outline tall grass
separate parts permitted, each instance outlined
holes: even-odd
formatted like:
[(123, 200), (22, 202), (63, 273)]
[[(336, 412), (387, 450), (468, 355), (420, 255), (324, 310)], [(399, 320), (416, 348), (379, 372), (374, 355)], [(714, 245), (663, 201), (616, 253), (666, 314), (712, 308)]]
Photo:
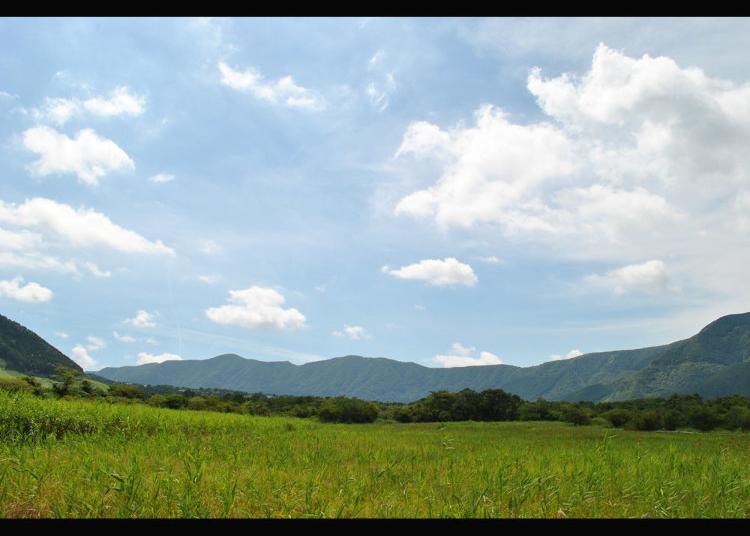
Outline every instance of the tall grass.
[(38, 399), (25, 393), (0, 393), (0, 516), (14, 517), (747, 517), (750, 513), (750, 436), (739, 433), (644, 433), (552, 423), (517, 422), (509, 423), (389, 424), (350, 425), (324, 424), (309, 420), (170, 410), (92, 401)]

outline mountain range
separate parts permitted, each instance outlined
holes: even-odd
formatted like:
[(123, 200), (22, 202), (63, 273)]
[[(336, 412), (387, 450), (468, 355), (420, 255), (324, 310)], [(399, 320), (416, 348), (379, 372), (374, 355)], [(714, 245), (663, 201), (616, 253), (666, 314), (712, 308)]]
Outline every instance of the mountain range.
[[(477, 390), (499, 388), (527, 399), (607, 401), (697, 393), (706, 398), (737, 394), (750, 396), (750, 313), (722, 316), (690, 338), (664, 345), (638, 349), (591, 353), (570, 359), (549, 362), (529, 367), (498, 365), (446, 368), (431, 368), (414, 363), (382, 358), (371, 358), (352, 355), (298, 365), (283, 361), (271, 362), (244, 358), (234, 354), (224, 354), (209, 359), (174, 361), (136, 366), (108, 367), (96, 372), (96, 376), (114, 382), (196, 388), (200, 387), (272, 394), (328, 396), (346, 396), (378, 401), (411, 402), (438, 390), (458, 391), (465, 388)], [(32, 331), (0, 314), (0, 369), (38, 376), (50, 376), (59, 364), (81, 371), (77, 364)]]
[(750, 313), (725, 316), (709, 324), (693, 337), (666, 345), (639, 349), (591, 353), (567, 360), (553, 361), (530, 367), (499, 365), (447, 368), (431, 368), (414, 363), (382, 358), (348, 356), (298, 365), (287, 362), (270, 362), (247, 359), (234, 354), (226, 354), (203, 360), (168, 361), (164, 363), (101, 369), (96, 374), (113, 381), (143, 384), (163, 384), (184, 387), (207, 387), (273, 394), (332, 396), (341, 395), (379, 401), (408, 402), (421, 398), (436, 390), (458, 391), (465, 388), (477, 390), (499, 388), (528, 399), (604, 401), (695, 393), (708, 397), (736, 394), (750, 395)]

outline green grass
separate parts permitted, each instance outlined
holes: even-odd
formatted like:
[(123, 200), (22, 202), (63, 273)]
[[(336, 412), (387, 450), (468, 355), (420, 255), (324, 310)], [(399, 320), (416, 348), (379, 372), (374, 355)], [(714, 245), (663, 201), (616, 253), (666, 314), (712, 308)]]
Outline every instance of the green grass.
[(324, 424), (309, 420), (170, 410), (95, 401), (39, 399), (29, 395), (0, 392), (0, 517), (644, 517), (747, 517), (750, 513), (750, 435), (739, 433), (640, 433), (594, 427), (574, 427), (560, 423), (513, 422), (509, 423), (385, 424), (348, 425)]

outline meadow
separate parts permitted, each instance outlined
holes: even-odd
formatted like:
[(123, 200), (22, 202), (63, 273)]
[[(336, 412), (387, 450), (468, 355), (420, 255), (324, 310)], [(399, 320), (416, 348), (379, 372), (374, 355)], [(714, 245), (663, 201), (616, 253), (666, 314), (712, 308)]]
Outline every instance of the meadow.
[(0, 517), (608, 517), (747, 517), (750, 513), (750, 434), (739, 432), (638, 432), (554, 422), (505, 422), (330, 424), (290, 417), (265, 417), (158, 408), (84, 400), (56, 400), (0, 391)]

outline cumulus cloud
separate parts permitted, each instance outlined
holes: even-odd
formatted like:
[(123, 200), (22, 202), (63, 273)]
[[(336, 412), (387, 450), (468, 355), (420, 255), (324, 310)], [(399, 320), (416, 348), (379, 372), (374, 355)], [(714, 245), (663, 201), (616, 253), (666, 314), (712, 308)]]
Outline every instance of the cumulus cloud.
[(342, 330), (337, 330), (333, 331), (333, 335), (339, 337), (347, 337), (351, 340), (356, 340), (369, 339), (370, 337), (369, 333), (362, 326), (352, 325), (345, 325)]
[(512, 123), (502, 110), (484, 105), (475, 115), (475, 126), (447, 132), (426, 122), (418, 122), (409, 126), (396, 155), (403, 158), (412, 153), (416, 157), (433, 156), (438, 152), (445, 165), (443, 175), (435, 185), (412, 193), (401, 199), (395, 207), (395, 213), (421, 217), (430, 217), (443, 227), (457, 226), (466, 227), (483, 222), (514, 224), (532, 210), (528, 205), (534, 203), (534, 193), (540, 184), (553, 177), (569, 176), (577, 167), (573, 144), (559, 128), (549, 123), (541, 123), (527, 126)]
[(265, 82), (261, 73), (253, 68), (248, 68), (243, 71), (235, 70), (223, 62), (219, 62), (218, 68), (222, 76), (221, 83), (235, 90), (250, 93), (259, 99), (273, 103), (281, 103), (289, 107), (295, 107), (318, 111), (326, 107), (325, 99), (314, 92), (296, 84), (291, 76), (286, 76), (271, 82)]
[(164, 353), (156, 355), (145, 352), (138, 352), (137, 364), (140, 365), (156, 363), (162, 363), (166, 361), (181, 361), (182, 357), (176, 354), (168, 353)]
[[(525, 122), (493, 105), (480, 106), (471, 122), (445, 126), (418, 120), (407, 127), (394, 157), (410, 179), (429, 173), (431, 178), (426, 184), (403, 191), (392, 204), (393, 214), (431, 222), (443, 229), (459, 228), (534, 248), (555, 259), (616, 262), (629, 267), (669, 253), (671, 263), (694, 288), (720, 292), (734, 300), (744, 277), (740, 268), (750, 262), (745, 237), (750, 224), (746, 209), (750, 167), (750, 84), (712, 78), (699, 68), (682, 66), (668, 57), (635, 57), (600, 44), (587, 71), (548, 76), (539, 69), (531, 69), (526, 87), (536, 99), (543, 119)], [(637, 287), (654, 291), (666, 288), (664, 269), (652, 263), (633, 276), (644, 284), (626, 282), (632, 269), (592, 278), (611, 282), (615, 292)]]
[(383, 272), (397, 278), (413, 280), (422, 280), (433, 286), (439, 286), (462, 285), (471, 287), (475, 285), (478, 280), (471, 266), (467, 264), (460, 262), (455, 258), (451, 257), (443, 259), (426, 259), (414, 264), (404, 266), (398, 269), (392, 269), (387, 265), (382, 267)]
[(629, 265), (609, 271), (604, 274), (593, 274), (586, 276), (585, 281), (595, 287), (606, 288), (618, 296), (634, 290), (644, 291), (650, 293), (659, 293), (674, 289), (670, 284), (670, 278), (665, 263), (659, 260), (651, 260), (643, 263)]
[[(174, 255), (174, 251), (166, 246), (160, 241), (150, 241), (137, 233), (114, 224), (107, 216), (92, 209), (80, 208), (76, 209), (68, 205), (50, 199), (37, 197), (30, 199), (19, 205), (0, 201), (0, 223), (6, 223), (14, 226), (37, 230), (54, 239), (63, 240), (72, 246), (81, 247), (102, 246), (129, 253), (145, 253)], [(40, 240), (28, 234), (17, 238), (19, 240)]]
[(145, 105), (145, 98), (135, 94), (131, 94), (127, 87), (121, 86), (114, 89), (110, 94), (108, 98), (98, 97), (93, 97), (82, 102), (83, 108), (93, 114), (106, 117), (125, 115), (138, 116), (143, 113)]
[(573, 349), (566, 354), (565, 355), (555, 354), (549, 356), (552, 361), (556, 361), (560, 360), (571, 359), (583, 355), (583, 352), (577, 349)]
[(471, 357), (476, 351), (476, 347), (467, 347), (456, 341), (451, 348), (451, 354), (445, 355), (436, 355), (433, 359), (445, 368), (474, 366), (495, 365), (502, 364), (502, 360), (495, 354), (485, 351), (481, 351), (478, 357)]
[(206, 309), (205, 314), (212, 321), (219, 324), (234, 325), (249, 328), (263, 328), (295, 330), (305, 326), (306, 317), (295, 308), (284, 308), (285, 299), (283, 295), (271, 288), (253, 286), (247, 289), (235, 290), (230, 290), (229, 304), (223, 306)]
[(99, 178), (113, 172), (120, 172), (134, 169), (135, 165), (129, 156), (111, 140), (99, 137), (93, 129), (81, 129), (73, 139), (48, 126), (37, 126), (23, 132), (23, 143), (26, 148), (38, 155), (39, 159), (28, 166), (30, 173), (39, 176), (46, 176), (52, 174), (75, 174), (80, 182), (90, 185), (97, 185)]
[(101, 117), (111, 117), (124, 115), (139, 116), (145, 111), (145, 97), (131, 93), (127, 87), (121, 86), (116, 88), (107, 96), (94, 96), (87, 99), (71, 98), (46, 98), (43, 107), (31, 110), (31, 116), (40, 121), (49, 121), (61, 126), (73, 117), (88, 114)]
[(85, 370), (91, 370), (96, 368), (98, 363), (88, 352), (87, 348), (80, 344), (76, 344), (72, 350), (72, 359)]
[(123, 322), (135, 327), (142, 328), (152, 328), (156, 326), (155, 320), (159, 313), (150, 313), (145, 310), (138, 310), (136, 314), (133, 318), (127, 319)]
[(20, 301), (30, 303), (42, 303), (50, 301), (53, 297), (53, 291), (34, 282), (23, 284), (24, 280), (20, 276), (10, 280), (0, 280), (0, 296), (14, 299)]

